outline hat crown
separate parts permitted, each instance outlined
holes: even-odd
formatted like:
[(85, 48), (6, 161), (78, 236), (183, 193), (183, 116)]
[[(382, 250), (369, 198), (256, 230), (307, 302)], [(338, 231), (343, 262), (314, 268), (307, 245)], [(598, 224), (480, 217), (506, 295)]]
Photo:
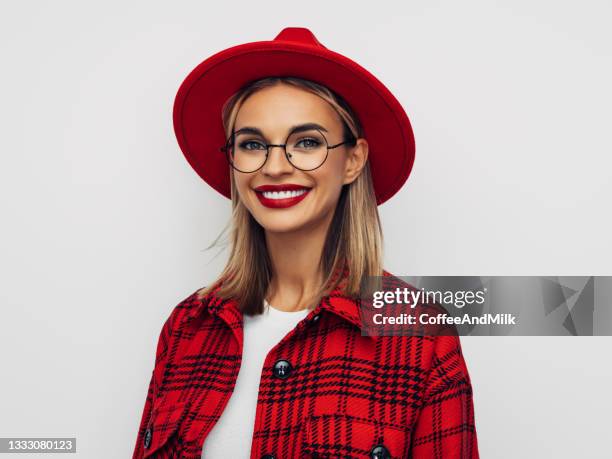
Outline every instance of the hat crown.
[(274, 41), (292, 42), (310, 46), (327, 48), (319, 42), (315, 36), (309, 29), (302, 27), (285, 27), (274, 39)]

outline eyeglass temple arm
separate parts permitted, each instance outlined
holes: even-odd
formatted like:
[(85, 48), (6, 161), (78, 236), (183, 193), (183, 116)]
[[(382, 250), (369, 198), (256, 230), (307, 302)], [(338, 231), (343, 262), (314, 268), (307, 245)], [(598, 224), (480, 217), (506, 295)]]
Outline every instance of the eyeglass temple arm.
[(332, 145), (328, 146), (328, 149), (332, 149), (340, 146), (345, 144), (354, 142), (355, 139), (349, 139), (335, 145)]

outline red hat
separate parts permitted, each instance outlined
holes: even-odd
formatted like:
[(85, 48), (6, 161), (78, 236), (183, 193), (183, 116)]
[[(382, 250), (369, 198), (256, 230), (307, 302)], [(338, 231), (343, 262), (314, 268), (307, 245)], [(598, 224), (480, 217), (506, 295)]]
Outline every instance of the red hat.
[(411, 172), (415, 154), (415, 142), (410, 122), (400, 103), (384, 85), (368, 71), (352, 60), (323, 46), (308, 28), (286, 27), (271, 41), (260, 41), (233, 46), (217, 53), (200, 63), (182, 82), (175, 99), (173, 117), (175, 133), (180, 147), (189, 163), (202, 179), (224, 196), (230, 198), (230, 171), (226, 156), (218, 149), (227, 142), (221, 119), (222, 107), (226, 100), (248, 82), (270, 76), (293, 76), (313, 81), (329, 88), (347, 101), (359, 118), (369, 145), (369, 160), (378, 205), (393, 196), (403, 185)]

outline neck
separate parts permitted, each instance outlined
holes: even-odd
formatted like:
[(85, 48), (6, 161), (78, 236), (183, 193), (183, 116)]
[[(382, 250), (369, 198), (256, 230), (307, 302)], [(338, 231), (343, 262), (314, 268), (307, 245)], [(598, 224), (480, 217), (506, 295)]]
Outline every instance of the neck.
[(278, 233), (266, 231), (266, 242), (272, 266), (272, 276), (267, 297), (268, 302), (278, 309), (288, 311), (297, 311), (308, 307), (311, 297), (319, 287), (324, 278), (320, 265), (327, 232), (331, 223), (332, 213), (323, 220), (307, 227), (303, 227), (295, 231)]

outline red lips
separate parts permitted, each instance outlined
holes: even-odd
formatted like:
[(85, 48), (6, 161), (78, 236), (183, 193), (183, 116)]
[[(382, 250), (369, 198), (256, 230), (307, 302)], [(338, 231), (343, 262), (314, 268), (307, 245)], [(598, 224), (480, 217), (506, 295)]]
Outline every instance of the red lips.
[[(295, 205), (305, 198), (311, 189), (302, 185), (292, 184), (281, 184), (279, 185), (262, 185), (255, 188), (256, 194), (262, 205), (271, 208), (287, 208)], [(279, 192), (301, 191), (305, 191), (295, 196), (280, 197), (266, 196), (265, 197), (264, 192), (274, 192), (281, 193)]]

